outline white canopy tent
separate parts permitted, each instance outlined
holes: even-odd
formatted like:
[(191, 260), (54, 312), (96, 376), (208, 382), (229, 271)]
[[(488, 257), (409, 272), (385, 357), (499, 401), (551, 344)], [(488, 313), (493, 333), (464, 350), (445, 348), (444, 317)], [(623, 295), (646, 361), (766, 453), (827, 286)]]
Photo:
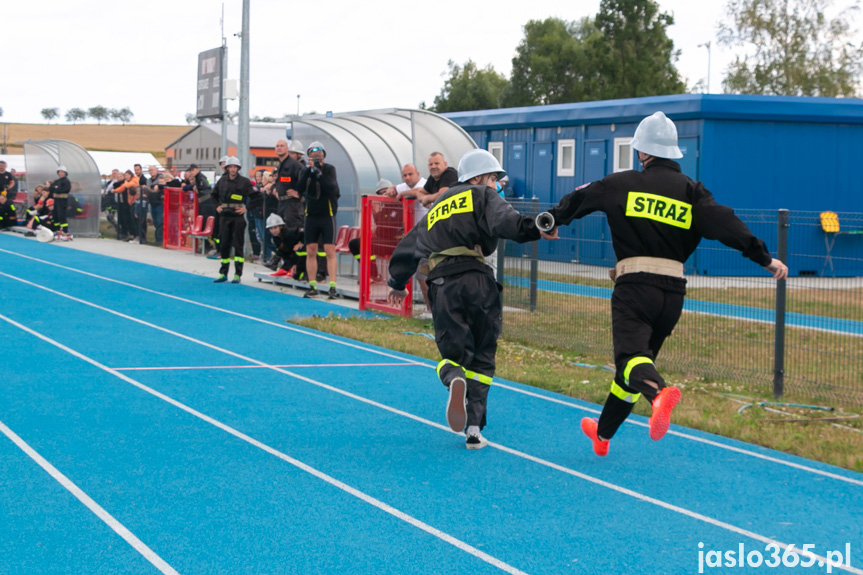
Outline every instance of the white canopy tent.
[(435, 151), (442, 153), (449, 164), (455, 168), (464, 153), (477, 147), (473, 139), (459, 126), (447, 118), (426, 110), (387, 109), (381, 110), (292, 117), (292, 137), (307, 147), (314, 141), (322, 142), (327, 152), (326, 162), (336, 166), (341, 196), (339, 203), (339, 225), (359, 225), (360, 196), (374, 193), (376, 184), (381, 177), (396, 183), (401, 182), (401, 166), (414, 163), (420, 173), (426, 174), (428, 156)]

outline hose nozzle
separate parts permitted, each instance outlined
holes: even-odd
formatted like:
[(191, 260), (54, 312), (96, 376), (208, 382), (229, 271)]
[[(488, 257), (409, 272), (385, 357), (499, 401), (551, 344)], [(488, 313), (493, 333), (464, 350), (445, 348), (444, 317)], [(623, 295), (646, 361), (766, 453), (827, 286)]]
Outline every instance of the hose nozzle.
[(555, 225), (555, 221), (553, 215), (548, 212), (543, 212), (538, 214), (535, 220), (536, 225), (539, 230), (543, 232), (549, 232), (554, 229)]

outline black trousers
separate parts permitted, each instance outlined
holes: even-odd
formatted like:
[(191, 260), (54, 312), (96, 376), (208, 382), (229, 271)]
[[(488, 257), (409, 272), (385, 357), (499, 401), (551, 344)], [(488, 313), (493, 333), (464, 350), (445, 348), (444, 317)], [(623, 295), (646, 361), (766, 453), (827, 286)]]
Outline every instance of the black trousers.
[(64, 198), (54, 197), (54, 206), (53, 217), (54, 223), (58, 230), (64, 233), (68, 231), (67, 216), (67, 212), (68, 198)]
[(478, 271), (468, 271), (457, 275), (433, 279), (429, 283), (429, 297), (434, 323), (436, 343), (443, 359), (453, 362), (466, 372), (474, 372), (462, 374), (458, 369), (440, 369), (441, 380), (446, 386), (455, 377), (466, 377), (467, 387), (467, 426), (478, 426), (482, 428), (486, 425), (487, 401), (490, 385), (480, 381), (481, 377), (489, 382), (495, 371), (495, 355), (502, 324), (502, 304), (499, 287), (491, 274)]
[(221, 261), (221, 265), (219, 271), (220, 275), (227, 275), (230, 267), (231, 255), (231, 249), (234, 248), (234, 265), (236, 275), (242, 276), (244, 260), (244, 239), (246, 227), (246, 221), (242, 215), (234, 214), (227, 215), (221, 214), (219, 230), (220, 240), (219, 246)]
[[(619, 396), (628, 394), (642, 394), (651, 403), (660, 390), (666, 386), (664, 379), (657, 372), (653, 363), (667, 337), (671, 334), (681, 315), (685, 292), (685, 280), (650, 274), (633, 274), (620, 278), (614, 289), (611, 302), (614, 355), (616, 373), (612, 387), (617, 386), (618, 394), (610, 393), (599, 418), (598, 435), (610, 440), (632, 411), (634, 403)], [(657, 383), (659, 390), (648, 384), (645, 379)], [(640, 280), (636, 276), (649, 276)]]

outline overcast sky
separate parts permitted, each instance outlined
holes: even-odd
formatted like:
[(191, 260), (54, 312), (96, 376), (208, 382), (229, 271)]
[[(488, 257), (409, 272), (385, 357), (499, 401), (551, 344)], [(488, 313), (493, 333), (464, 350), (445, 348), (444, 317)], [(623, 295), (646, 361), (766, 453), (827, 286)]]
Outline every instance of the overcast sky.
[[(537, 0), (499, 3), (447, 0), (423, 3), (404, 0), (297, 2), (285, 0), (251, 0), (250, 107), (252, 115), (276, 117), (297, 112), (298, 96), (300, 112), (340, 112), (399, 107), (416, 109), (423, 100), (430, 106), (442, 87), (448, 59), (460, 64), (470, 59), (482, 66), (490, 64), (508, 77), (515, 49), (523, 37), (523, 25), (529, 20), (556, 16), (570, 21), (597, 13), (599, 0)], [(210, 0), (89, 0), (85, 2), (12, 0), (3, 6), (3, 80), (0, 84), (1, 121), (42, 123), (41, 108), (58, 107), (62, 116), (68, 108), (100, 105), (110, 108), (130, 107), (136, 124), (185, 124), (185, 114), (195, 111), (197, 53), (221, 45), (221, 2)], [(668, 33), (681, 53), (677, 66), (689, 87), (708, 76), (708, 50), (698, 45), (712, 41), (710, 92), (720, 92), (723, 73), (734, 54), (715, 42), (716, 24), (725, 14), (725, 0), (659, 0), (661, 9), (674, 14), (675, 24)], [(229, 77), (240, 78), (240, 40), (242, 0), (224, 0), (225, 34), (229, 51)], [(838, 0), (837, 6), (849, 4), (853, 0)]]

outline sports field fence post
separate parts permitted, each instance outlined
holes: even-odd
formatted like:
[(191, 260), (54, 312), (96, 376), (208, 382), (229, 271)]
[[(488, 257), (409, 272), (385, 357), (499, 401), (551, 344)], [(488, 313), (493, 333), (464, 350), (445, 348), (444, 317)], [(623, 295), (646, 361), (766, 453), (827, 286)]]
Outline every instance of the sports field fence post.
[[(777, 280), (776, 291), (776, 301), (775, 330), (774, 339), (775, 343), (773, 389), (774, 397), (778, 399), (783, 395), (784, 387), (785, 327), (786, 293), (786, 279)], [(781, 208), (778, 212), (777, 247), (777, 258), (787, 264), (788, 247), (789, 210)]]
[[(538, 241), (534, 241), (530, 243), (530, 311), (535, 312), (537, 305), (538, 264), (539, 248)], [(535, 217), (539, 212), (539, 201), (537, 197), (533, 197), (531, 201), (531, 217)]]

